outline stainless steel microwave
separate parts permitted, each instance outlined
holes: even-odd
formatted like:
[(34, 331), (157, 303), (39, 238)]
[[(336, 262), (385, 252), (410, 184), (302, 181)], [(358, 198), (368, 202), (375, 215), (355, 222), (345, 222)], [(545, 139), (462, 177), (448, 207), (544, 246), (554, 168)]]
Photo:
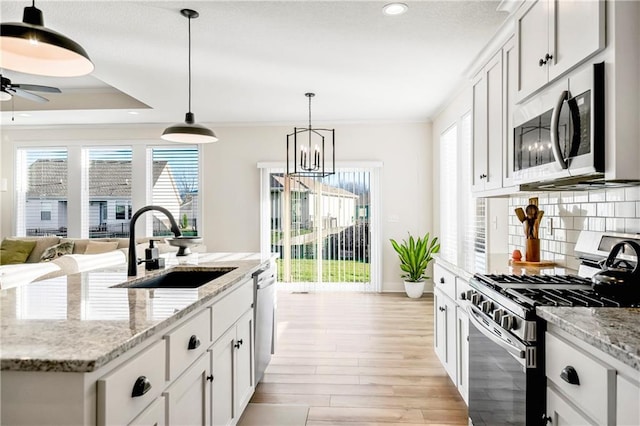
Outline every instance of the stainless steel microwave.
[(605, 105), (604, 86), (604, 63), (597, 63), (554, 84), (515, 109), (513, 119), (513, 158), (508, 161), (515, 184), (530, 184), (534, 183), (547, 184), (572, 178), (590, 177), (604, 174), (605, 147), (604, 110)]

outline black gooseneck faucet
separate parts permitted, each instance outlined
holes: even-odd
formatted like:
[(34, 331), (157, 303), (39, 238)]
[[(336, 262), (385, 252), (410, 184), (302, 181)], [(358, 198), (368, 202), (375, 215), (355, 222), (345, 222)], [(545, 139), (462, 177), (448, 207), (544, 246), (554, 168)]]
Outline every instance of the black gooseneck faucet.
[(141, 208), (135, 212), (130, 221), (130, 231), (128, 253), (128, 276), (137, 276), (137, 260), (135, 238), (135, 224), (139, 216), (147, 211), (154, 210), (164, 213), (171, 223), (171, 230), (176, 238), (182, 235), (178, 225), (170, 212), (164, 207), (150, 205)]

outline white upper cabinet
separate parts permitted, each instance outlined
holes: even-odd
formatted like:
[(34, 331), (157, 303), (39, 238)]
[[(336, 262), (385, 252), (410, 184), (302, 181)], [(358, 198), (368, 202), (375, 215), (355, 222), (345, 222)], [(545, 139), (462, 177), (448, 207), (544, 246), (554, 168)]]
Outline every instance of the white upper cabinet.
[(503, 187), (503, 148), (504, 144), (503, 111), (503, 80), (502, 49), (495, 54), (472, 81), (473, 113), (472, 172), (471, 177), (472, 189), (474, 193), (499, 189)]
[(579, 64), (587, 58), (605, 47), (605, 0), (534, 0), (524, 5), (516, 20), (516, 34), (519, 58), (518, 100), (522, 100), (548, 83)]

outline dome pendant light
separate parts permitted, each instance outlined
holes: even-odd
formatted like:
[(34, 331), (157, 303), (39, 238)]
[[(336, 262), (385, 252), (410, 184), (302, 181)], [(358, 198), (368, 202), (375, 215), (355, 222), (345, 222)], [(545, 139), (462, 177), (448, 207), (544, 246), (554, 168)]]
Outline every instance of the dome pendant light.
[(191, 111), (191, 26), (190, 22), (199, 16), (198, 12), (190, 9), (182, 9), (181, 14), (187, 18), (189, 22), (188, 31), (189, 36), (188, 75), (188, 111), (185, 117), (185, 123), (179, 123), (171, 126), (165, 129), (161, 137), (162, 139), (174, 142), (197, 144), (202, 143), (209, 143), (219, 141), (214, 132), (210, 129), (195, 123), (194, 115)]
[(94, 71), (94, 66), (85, 50), (78, 43), (59, 33), (45, 27), (42, 11), (35, 7), (35, 0), (32, 5), (24, 8), (23, 23), (0, 23), (0, 67), (20, 72), (45, 76), (62, 77), (70, 77), (86, 75)]

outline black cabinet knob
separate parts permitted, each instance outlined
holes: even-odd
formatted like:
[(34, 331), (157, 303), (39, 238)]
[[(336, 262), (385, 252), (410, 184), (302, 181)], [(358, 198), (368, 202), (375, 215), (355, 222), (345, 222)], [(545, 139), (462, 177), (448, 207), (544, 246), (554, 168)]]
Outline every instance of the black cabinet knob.
[(149, 380), (144, 376), (139, 376), (134, 384), (131, 396), (134, 397), (138, 397), (143, 395), (147, 393), (151, 388), (151, 384)]
[(538, 65), (539, 63), (539, 67), (541, 67), (545, 65), (546, 63), (546, 61), (544, 59), (540, 59)]
[(573, 385), (580, 385), (579, 377), (577, 372), (574, 367), (570, 366), (566, 366), (561, 372), (560, 377), (566, 382)]
[(208, 375), (207, 377), (206, 375), (206, 380), (211, 381), (209, 382), (213, 382), (214, 378), (214, 376), (212, 375)]
[(485, 174), (481, 174), (479, 177), (479, 179), (486, 179), (487, 177), (487, 175)]
[(239, 349), (242, 344), (243, 344), (243, 340), (241, 339), (239, 339), (239, 341), (238, 339), (234, 345), (235, 348), (238, 349)]
[(188, 350), (193, 350), (199, 347), (201, 343), (199, 339), (198, 339), (196, 335), (192, 335), (189, 340), (188, 345)]
[(542, 420), (543, 420), (543, 424), (546, 424), (551, 423), (552, 425), (552, 419), (551, 417), (544, 414), (543, 413)]
[(440, 281), (440, 283), (444, 284), (445, 282), (445, 278), (443, 277), (441, 277), (439, 281)]
[(447, 309), (446, 308), (441, 306), (437, 308), (439, 309), (438, 310), (442, 312), (443, 312)]

